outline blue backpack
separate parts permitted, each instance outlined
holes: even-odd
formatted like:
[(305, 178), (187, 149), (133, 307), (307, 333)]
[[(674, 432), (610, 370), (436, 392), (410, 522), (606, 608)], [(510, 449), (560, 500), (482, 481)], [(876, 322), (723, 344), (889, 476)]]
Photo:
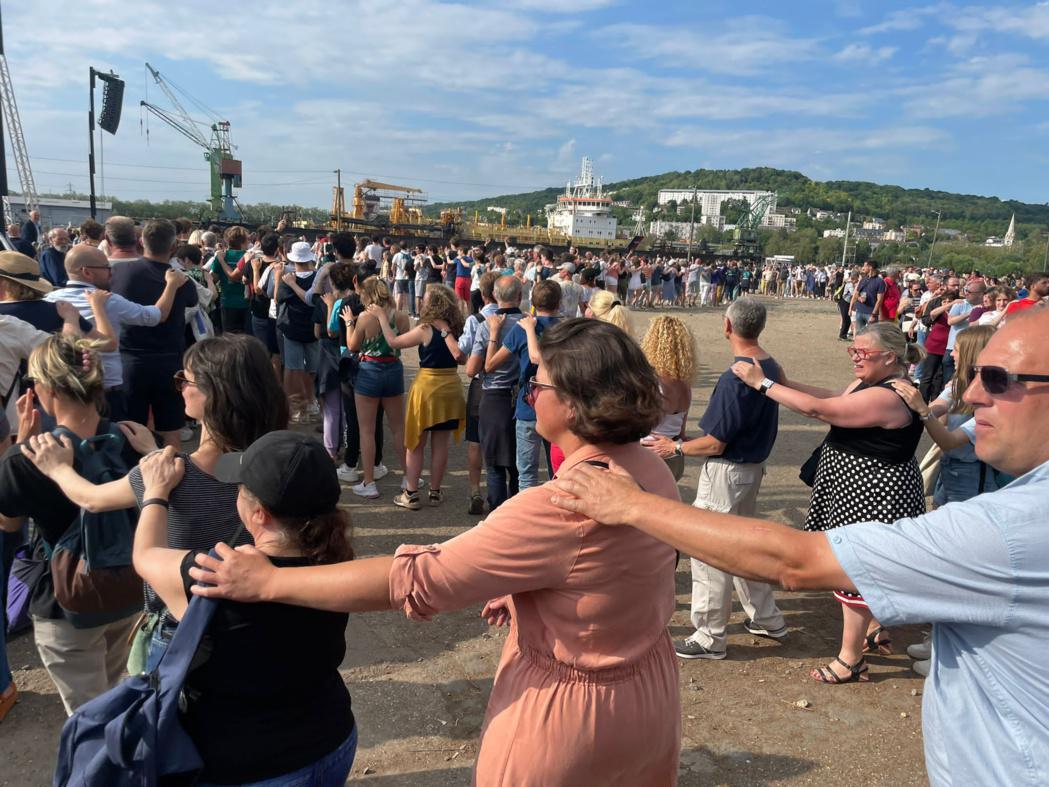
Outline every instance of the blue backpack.
[[(76, 628), (88, 628), (106, 624), (132, 615), (142, 606), (143, 586), (132, 565), (132, 550), (137, 511), (129, 509), (97, 513), (82, 509), (76, 520), (53, 546), (43, 542), (44, 556), (50, 560), (50, 570), (55, 598), (70, 623)], [(124, 477), (129, 469), (122, 455), (126, 439), (117, 425), (111, 423), (107, 432), (83, 440), (63, 426), (54, 430), (53, 435), (69, 437), (73, 444), (76, 464), (81, 475), (93, 484), (102, 484)]]
[(204, 764), (192, 740), (182, 727), (179, 718), (180, 696), (195, 654), (219, 602), (213, 599), (194, 596), (157, 668), (151, 673), (132, 677), (105, 693), (83, 705), (68, 719), (62, 729), (53, 786), (59, 787), (153, 787), (160, 784), (162, 777), (184, 774), (188, 784), (193, 782)]

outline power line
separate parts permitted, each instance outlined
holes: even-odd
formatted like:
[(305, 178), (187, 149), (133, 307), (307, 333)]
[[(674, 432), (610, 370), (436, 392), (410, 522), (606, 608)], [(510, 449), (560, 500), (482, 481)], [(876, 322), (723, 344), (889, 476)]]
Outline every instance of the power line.
[[(448, 180), (350, 170), (343, 168), (342, 172), (366, 177), (383, 178), (449, 185), (457, 185), (496, 188), (521, 188), (521, 184), (488, 183)], [(191, 167), (180, 167), (133, 163), (114, 162), (110, 161), (108, 167), (118, 166), (149, 169), (156, 169), (186, 171), (202, 171), (203, 168)], [(267, 174), (328, 174), (332, 170), (288, 169), (254, 169), (250, 171)], [(68, 163), (84, 163), (78, 159), (53, 158), (33, 156), (32, 160), (61, 162)]]

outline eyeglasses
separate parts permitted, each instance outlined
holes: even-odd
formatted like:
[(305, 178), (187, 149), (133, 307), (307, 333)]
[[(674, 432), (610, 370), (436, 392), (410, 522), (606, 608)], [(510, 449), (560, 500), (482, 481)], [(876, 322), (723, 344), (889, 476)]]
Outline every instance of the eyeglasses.
[(1049, 375), (1026, 374), (1014, 373), (1008, 371), (1003, 367), (987, 365), (973, 365), (973, 371), (977, 373), (983, 387), (989, 394), (998, 395), (1005, 393), (1010, 383), (1025, 382), (1049, 382)]
[(859, 348), (853, 345), (851, 345), (845, 348), (846, 352), (855, 360), (867, 360), (878, 355), (883, 354), (887, 351), (870, 350), (863, 348)]
[(173, 379), (175, 389), (180, 393), (184, 391), (187, 386), (199, 387), (199, 385), (194, 381), (188, 379), (185, 375), (184, 371), (179, 371), (174, 374)]
[(555, 386), (548, 384), (539, 382), (533, 377), (528, 380), (526, 384), (525, 401), (534, 408), (539, 392), (546, 389), (553, 390), (558, 390)]

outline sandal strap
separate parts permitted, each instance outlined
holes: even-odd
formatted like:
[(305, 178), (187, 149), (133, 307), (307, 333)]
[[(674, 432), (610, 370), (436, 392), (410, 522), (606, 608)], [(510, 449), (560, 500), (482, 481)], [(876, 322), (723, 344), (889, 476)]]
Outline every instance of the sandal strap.
[(839, 657), (835, 657), (835, 661), (850, 671), (853, 675), (857, 675), (861, 674), (867, 670), (867, 667), (863, 658), (862, 657), (854, 664), (849, 664)]

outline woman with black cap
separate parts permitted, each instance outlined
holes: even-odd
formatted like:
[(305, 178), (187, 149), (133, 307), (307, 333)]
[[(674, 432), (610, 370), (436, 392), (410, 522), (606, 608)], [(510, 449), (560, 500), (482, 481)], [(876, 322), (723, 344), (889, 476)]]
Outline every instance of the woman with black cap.
[[(215, 611), (185, 684), (182, 722), (205, 763), (199, 784), (342, 785), (348, 775), (356, 752), (357, 736), (349, 693), (337, 669), (345, 656), (345, 632), (349, 615), (281, 604), (248, 604), (225, 602)], [(346, 561), (353, 558), (348, 515), (337, 507), (341, 490), (334, 463), (319, 442), (290, 431), (276, 431), (259, 438), (243, 453), (224, 454), (215, 467), (215, 476), (226, 482), (240, 484), (236, 510), (258, 549), (280, 567), (297, 567)], [(184, 461), (170, 447), (145, 457), (140, 465), (146, 490), (134, 544), (134, 566), (179, 620), (187, 610), (192, 581), (187, 573), (197, 552), (166, 547), (168, 495), (185, 473)]]

